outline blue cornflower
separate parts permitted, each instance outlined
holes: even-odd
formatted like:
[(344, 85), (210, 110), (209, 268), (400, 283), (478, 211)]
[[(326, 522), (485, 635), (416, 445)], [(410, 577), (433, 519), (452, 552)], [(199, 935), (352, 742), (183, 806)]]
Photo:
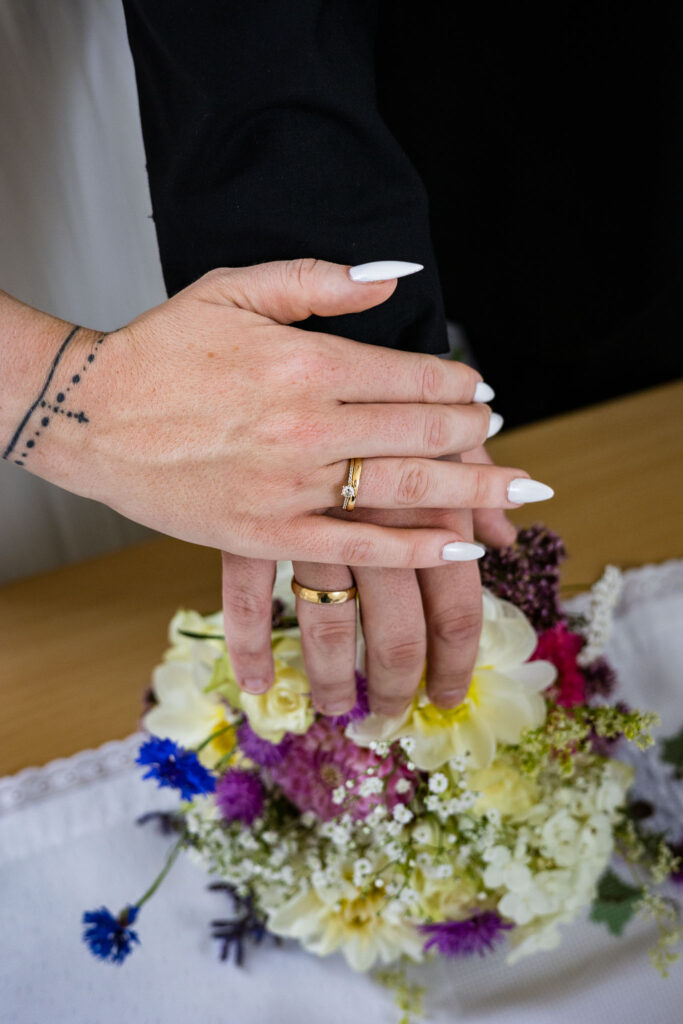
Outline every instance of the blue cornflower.
[(128, 926), (134, 923), (140, 907), (129, 905), (122, 910), (117, 918), (104, 906), (98, 910), (85, 912), (83, 916), (83, 924), (90, 926), (84, 931), (83, 938), (94, 955), (102, 960), (120, 964), (132, 951), (132, 944), (140, 942), (136, 932)]
[(215, 778), (200, 762), (195, 752), (186, 750), (168, 738), (162, 739), (153, 737), (142, 745), (136, 760), (137, 765), (150, 765), (149, 771), (142, 778), (156, 778), (160, 787), (166, 786), (180, 789), (182, 798), (190, 801), (193, 796), (213, 792), (216, 784)]

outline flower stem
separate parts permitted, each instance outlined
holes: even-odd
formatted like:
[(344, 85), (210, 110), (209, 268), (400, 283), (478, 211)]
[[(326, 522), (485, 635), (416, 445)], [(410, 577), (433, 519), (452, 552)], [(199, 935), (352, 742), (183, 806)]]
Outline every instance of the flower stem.
[(228, 765), (234, 754), (236, 750), (238, 745), (234, 744), (228, 752), (222, 756), (216, 764), (213, 769), (214, 772), (219, 772), (224, 766)]
[(183, 833), (171, 850), (161, 871), (155, 880), (149, 888), (134, 906), (141, 908), (144, 904), (156, 891), (170, 870), (186, 840), (186, 833)]
[(227, 723), (215, 731), (211, 734), (195, 748), (195, 752), (198, 753), (212, 741), (225, 732), (233, 728), (233, 724)]

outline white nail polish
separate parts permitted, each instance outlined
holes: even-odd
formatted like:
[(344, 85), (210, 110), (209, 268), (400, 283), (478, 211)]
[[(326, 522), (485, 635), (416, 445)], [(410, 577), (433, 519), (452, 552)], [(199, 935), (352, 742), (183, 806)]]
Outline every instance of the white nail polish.
[(486, 382), (480, 381), (476, 385), (472, 401), (476, 403), (486, 403), (492, 400), (495, 396), (494, 390)]
[(446, 545), (442, 551), (442, 558), (447, 561), (469, 561), (480, 558), (486, 553), (486, 549), (482, 545), (464, 542), (453, 542)]
[(486, 437), (488, 439), (497, 434), (500, 430), (503, 424), (503, 417), (494, 411), (491, 415), (488, 430)]
[(424, 266), (416, 263), (400, 261), (385, 260), (366, 263), (349, 268), (349, 276), (353, 281), (363, 283), (371, 283), (384, 281), (407, 276), (422, 270)]
[(509, 484), (507, 490), (508, 500), (517, 504), (547, 500), (554, 496), (554, 490), (546, 484), (535, 480), (524, 478), (515, 478)]

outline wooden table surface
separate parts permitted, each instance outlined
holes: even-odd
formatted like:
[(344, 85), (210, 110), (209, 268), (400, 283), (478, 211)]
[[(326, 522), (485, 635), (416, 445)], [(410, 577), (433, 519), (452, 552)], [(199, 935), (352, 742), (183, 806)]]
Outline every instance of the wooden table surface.
[[(209, 612), (220, 607), (219, 559), (215, 551), (164, 538), (0, 587), (0, 670), (2, 705), (0, 720), (0, 776), (127, 735), (137, 727), (142, 694), (165, 646), (167, 623), (179, 606)], [(597, 579), (608, 561), (625, 568), (683, 555), (680, 526), (683, 519), (683, 436), (680, 413), (683, 403), (683, 382), (679, 382), (505, 433), (489, 443), (492, 456), (498, 463), (523, 467), (533, 477), (554, 485), (556, 497), (548, 504), (523, 506), (512, 518), (521, 526), (541, 519), (564, 536), (570, 555), (563, 578), (568, 586), (588, 585)]]

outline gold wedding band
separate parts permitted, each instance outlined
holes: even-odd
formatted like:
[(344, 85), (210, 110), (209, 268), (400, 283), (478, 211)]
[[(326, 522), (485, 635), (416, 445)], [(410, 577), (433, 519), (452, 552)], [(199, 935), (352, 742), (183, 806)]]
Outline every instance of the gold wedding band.
[(341, 494), (344, 500), (342, 508), (349, 511), (354, 509), (358, 494), (358, 490), (362, 467), (362, 458), (354, 458), (349, 460), (349, 470), (347, 482), (341, 489)]
[(294, 579), (292, 579), (291, 584), (292, 589), (296, 596), (308, 602), (319, 604), (342, 604), (356, 596), (357, 590), (355, 585), (347, 589), (338, 591), (318, 590), (303, 586)]

